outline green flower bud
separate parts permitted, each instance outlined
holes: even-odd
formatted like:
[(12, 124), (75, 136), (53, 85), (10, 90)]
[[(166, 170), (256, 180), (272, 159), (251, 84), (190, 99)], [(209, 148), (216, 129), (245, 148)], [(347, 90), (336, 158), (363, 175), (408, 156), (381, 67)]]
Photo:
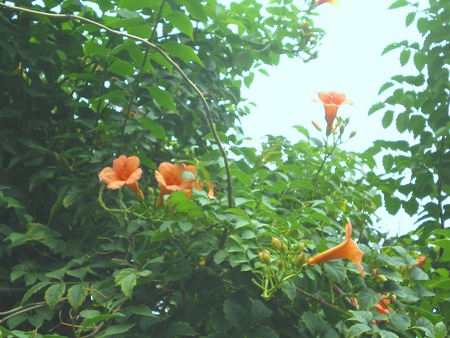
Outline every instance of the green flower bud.
[(274, 237), (272, 237), (271, 244), (273, 248), (274, 249), (278, 251), (280, 251), (282, 245), (279, 239)]
[(303, 242), (299, 242), (296, 247), (296, 252), (300, 253), (300, 252), (304, 251), (305, 247), (305, 243)]
[(271, 260), (270, 253), (268, 250), (264, 250), (258, 254), (260, 261), (265, 264), (269, 265)]
[(308, 261), (308, 257), (303, 253), (297, 255), (295, 259), (295, 266), (298, 268), (300, 268), (304, 266)]
[(281, 246), (280, 250), (282, 253), (286, 253), (288, 249), (288, 248), (285, 242), (281, 242)]
[(315, 121), (311, 121), (313, 125), (318, 131), (322, 131), (322, 129), (320, 125)]

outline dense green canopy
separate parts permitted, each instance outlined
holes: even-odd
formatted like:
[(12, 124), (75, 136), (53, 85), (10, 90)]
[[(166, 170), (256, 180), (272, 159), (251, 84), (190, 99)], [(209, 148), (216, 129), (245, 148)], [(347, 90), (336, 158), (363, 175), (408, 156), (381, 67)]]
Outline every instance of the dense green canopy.
[[(316, 129), (296, 126), (302, 140), (293, 144), (282, 136), (268, 135), (260, 150), (242, 145), (245, 136), (238, 119), (250, 113), (252, 105), (241, 97), (241, 86), (251, 86), (256, 71), (266, 73), (265, 66), (278, 64), (282, 55), (320, 63), (319, 44), (324, 32), (313, 24), (321, 2), (274, 0), (264, 6), (255, 0), (222, 3), (218, 0), (106, 0), (84, 1), (62, 0), (0, 2), (0, 331), (4, 337), (345, 337), (446, 337), (450, 320), (449, 286), (450, 236), (450, 153), (449, 78), (450, 2), (431, 0), (424, 9), (406, 0), (393, 1), (391, 8), (409, 6), (406, 25), (416, 25), (424, 41), (394, 42), (383, 51), (400, 50), (400, 64), (414, 63), (416, 73), (395, 75), (380, 88), (380, 100), (368, 113), (381, 112), (383, 126), (413, 135), (413, 142), (377, 140), (364, 154), (341, 150), (340, 145), (355, 136), (348, 131), (349, 121), (328, 114), (344, 102), (340, 93), (321, 93), (328, 120), (316, 124)], [(419, 217), (416, 230), (396, 238), (376, 231), (376, 210), (382, 205), (394, 216), (400, 209)]]

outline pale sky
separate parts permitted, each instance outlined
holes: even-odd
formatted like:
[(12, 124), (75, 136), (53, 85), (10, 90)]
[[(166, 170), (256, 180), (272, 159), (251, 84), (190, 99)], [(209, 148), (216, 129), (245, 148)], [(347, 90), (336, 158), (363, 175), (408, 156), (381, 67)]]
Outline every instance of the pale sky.
[[(344, 149), (361, 152), (371, 146), (375, 139), (386, 139), (397, 140), (406, 137), (397, 133), (394, 124), (386, 131), (381, 125), (382, 111), (368, 116), (368, 109), (379, 100), (378, 91), (382, 84), (390, 80), (391, 76), (405, 72), (416, 72), (412, 66), (402, 68), (399, 63), (399, 51), (391, 52), (381, 57), (382, 50), (390, 43), (405, 40), (420, 41), (420, 36), (415, 28), (415, 24), (405, 28), (405, 17), (412, 9), (407, 7), (387, 10), (393, 0), (341, 0), (339, 5), (323, 4), (315, 10), (321, 14), (315, 19), (315, 25), (325, 30), (326, 34), (319, 49), (319, 58), (305, 64), (299, 59), (283, 58), (277, 67), (267, 68), (270, 78), (258, 73), (251, 88), (243, 90), (243, 96), (257, 105), (249, 116), (242, 118), (242, 124), (245, 135), (253, 139), (247, 145), (259, 148), (260, 138), (267, 134), (282, 135), (295, 142), (302, 136), (291, 126), (300, 125), (307, 127), (313, 137), (321, 138), (319, 132), (315, 130), (311, 124), (312, 119), (325, 126), (323, 105), (313, 102), (319, 91), (333, 91), (344, 92), (354, 105), (342, 105), (337, 114), (343, 118), (350, 117), (350, 123), (347, 133), (356, 129), (357, 135), (346, 144)], [(385, 230), (389, 229), (391, 234), (402, 233), (412, 229), (414, 220), (404, 214), (393, 217), (380, 210), (379, 214), (383, 219), (376, 226)]]

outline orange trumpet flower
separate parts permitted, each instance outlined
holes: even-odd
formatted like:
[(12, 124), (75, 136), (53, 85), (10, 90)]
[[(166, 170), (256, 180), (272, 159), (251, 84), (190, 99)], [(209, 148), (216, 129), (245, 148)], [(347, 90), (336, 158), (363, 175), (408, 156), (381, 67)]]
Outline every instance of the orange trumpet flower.
[(385, 293), (382, 295), (382, 299), (375, 305), (375, 310), (376, 308), (377, 312), (383, 315), (388, 315), (390, 310), (390, 309), (387, 305), (387, 304), (391, 303), (391, 299), (388, 298), (384, 298), (388, 295)]
[[(172, 164), (168, 162), (164, 162), (159, 165), (158, 171), (155, 171), (155, 178), (158, 183), (158, 187), (160, 192), (157, 202), (158, 205), (162, 203), (164, 195), (170, 194), (174, 191), (184, 190), (187, 197), (192, 193), (192, 189), (200, 190), (203, 188), (203, 184), (196, 179), (196, 174), (197, 174), (195, 166), (187, 165), (180, 163)], [(208, 182), (209, 191), (208, 196), (214, 200), (214, 189), (212, 184)]]
[(99, 173), (98, 177), (102, 182), (107, 184), (107, 188), (115, 190), (120, 188), (125, 185), (128, 188), (135, 192), (135, 193), (140, 199), (144, 199), (142, 191), (141, 191), (137, 182), (140, 178), (142, 174), (142, 169), (138, 168), (140, 163), (139, 158), (135, 156), (131, 156), (127, 158), (125, 155), (121, 155), (121, 156), (113, 161), (113, 167), (106, 167)]
[(333, 91), (329, 91), (327, 92), (318, 92), (319, 99), (315, 99), (316, 102), (322, 102), (324, 106), (325, 112), (325, 119), (327, 123), (327, 127), (326, 132), (328, 136), (333, 129), (333, 123), (336, 118), (339, 107), (343, 104), (353, 104), (353, 102), (349, 100), (346, 100), (346, 94)]
[(339, 0), (317, 0), (316, 2), (316, 6), (318, 6), (325, 3), (329, 3), (335, 5), (339, 4)]
[(352, 231), (352, 227), (350, 222), (348, 222), (345, 227), (345, 231), (346, 233), (344, 242), (336, 246), (314, 256), (309, 259), (309, 265), (312, 266), (316, 264), (323, 263), (335, 259), (348, 259), (355, 263), (361, 275), (365, 278), (365, 273), (363, 268), (361, 264), (364, 254), (359, 248), (356, 244), (351, 238)]

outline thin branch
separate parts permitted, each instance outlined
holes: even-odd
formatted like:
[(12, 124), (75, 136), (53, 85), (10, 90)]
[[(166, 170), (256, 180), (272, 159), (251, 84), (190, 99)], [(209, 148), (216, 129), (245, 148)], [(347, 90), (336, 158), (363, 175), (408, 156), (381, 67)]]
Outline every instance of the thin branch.
[(200, 90), (186, 74), (176, 62), (171, 59), (169, 55), (165, 53), (162, 49), (153, 43), (148, 41), (147, 40), (137, 36), (116, 30), (92, 20), (79, 16), (71, 14), (60, 14), (37, 11), (4, 3), (0, 3), (0, 6), (19, 11), (52, 18), (70, 20), (76, 20), (91, 24), (104, 30), (116, 35), (125, 37), (139, 42), (153, 49), (161, 55), (181, 76), (200, 98), (205, 109), (206, 114), (205, 114), (215, 141), (224, 160), (224, 162), (227, 178), (228, 208), (233, 207), (231, 176), (227, 155), (221, 143), (215, 128), (211, 110), (204, 96)]
[(326, 306), (346, 316), (346, 317), (350, 317), (351, 315), (347, 312), (334, 305), (323, 300), (317, 297), (316, 297), (309, 293), (297, 287), (296, 290), (306, 296), (321, 304)]

